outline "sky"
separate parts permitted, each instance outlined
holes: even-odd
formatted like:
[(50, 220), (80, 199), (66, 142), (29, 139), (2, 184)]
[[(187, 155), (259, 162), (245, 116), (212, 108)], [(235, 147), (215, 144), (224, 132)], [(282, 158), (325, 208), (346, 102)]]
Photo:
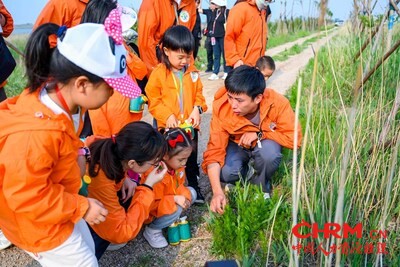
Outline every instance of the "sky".
[[(48, 0), (2, 0), (4, 4), (13, 16), (16, 25), (27, 23), (34, 23), (39, 13)], [(294, 17), (303, 16), (301, 15), (308, 16), (310, 13), (313, 17), (317, 15), (317, 9), (314, 3), (317, 0), (302, 0), (303, 4), (303, 10), (300, 4), (301, 0), (287, 0), (286, 12), (289, 18), (293, 14)], [(328, 7), (333, 13), (333, 18), (347, 19), (352, 9), (352, 0), (329, 0)], [(272, 16), (271, 20), (273, 21), (278, 19), (280, 14), (284, 12), (283, 4), (281, 4), (284, 0), (275, 0), (275, 2), (270, 5), (272, 12)], [(122, 5), (132, 7), (136, 10), (138, 10), (140, 6), (141, 0), (117, 0)], [(378, 0), (375, 8), (374, 13), (381, 14), (384, 12), (387, 0)], [(206, 9), (209, 4), (209, 0), (202, 0), (202, 7)], [(228, 8), (231, 8), (236, 0), (227, 0), (228, 4)]]

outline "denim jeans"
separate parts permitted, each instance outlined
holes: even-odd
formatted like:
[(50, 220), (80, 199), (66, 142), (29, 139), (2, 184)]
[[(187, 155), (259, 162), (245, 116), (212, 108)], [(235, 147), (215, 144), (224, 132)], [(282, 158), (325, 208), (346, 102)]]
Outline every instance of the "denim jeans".
[[(153, 229), (156, 229), (161, 230), (169, 226), (178, 220), (183, 210), (182, 207), (177, 204), (176, 203), (177, 209), (177, 210), (171, 214), (162, 216), (153, 220), (148, 226)], [(191, 199), (191, 204), (193, 204), (196, 199), (197, 195), (195, 190), (191, 187), (186, 187), (190, 190), (192, 201)]]
[(207, 54), (207, 70), (212, 70), (214, 64), (213, 55), (213, 46), (211, 44), (211, 39), (208, 35), (205, 41), (205, 46)]
[(224, 37), (217, 37), (215, 38), (216, 42), (215, 45), (211, 46), (213, 47), (214, 61), (214, 68), (213, 73), (218, 74), (220, 70), (220, 66), (221, 56), (222, 55), (223, 64), (224, 70), (224, 72), (227, 72), (226, 68), (226, 64), (224, 52)]
[(246, 150), (229, 140), (226, 153), (225, 164), (221, 170), (221, 182), (234, 183), (240, 179), (239, 174), (240, 173), (242, 177), (246, 177), (249, 169), (248, 164), (250, 159), (254, 159), (254, 168), (257, 173), (258, 174), (249, 181), (253, 184), (262, 185), (263, 191), (270, 193), (272, 189), (271, 186), (271, 178), (273, 174), (278, 168), (282, 157), (281, 150), (281, 146), (273, 140), (265, 139), (261, 141), (262, 148), (256, 147), (252, 150)]

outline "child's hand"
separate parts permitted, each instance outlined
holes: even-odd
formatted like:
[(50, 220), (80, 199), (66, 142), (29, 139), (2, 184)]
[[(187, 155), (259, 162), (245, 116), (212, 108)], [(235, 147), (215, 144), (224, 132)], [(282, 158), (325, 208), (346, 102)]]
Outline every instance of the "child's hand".
[(161, 181), (166, 173), (168, 169), (164, 162), (162, 161), (161, 161), (159, 166), (154, 168), (149, 174), (146, 180), (145, 184), (152, 187), (157, 183)]
[(89, 203), (89, 207), (85, 214), (82, 218), (90, 225), (99, 224), (104, 221), (105, 221), (106, 217), (108, 214), (108, 210), (104, 208), (103, 204), (97, 200), (92, 198), (87, 198), (87, 199)]
[(175, 115), (173, 114), (169, 116), (166, 122), (166, 128), (174, 128), (179, 126), (178, 123), (178, 121)]
[(194, 108), (190, 115), (189, 116), (188, 120), (191, 121), (192, 125), (194, 128), (199, 126), (201, 121), (200, 117), (200, 113), (198, 108), (196, 107), (194, 107)]
[(134, 195), (135, 190), (137, 186), (137, 184), (129, 178), (125, 178), (124, 182), (121, 189), (121, 199), (123, 202), (124, 203)]
[(186, 209), (190, 207), (190, 201), (186, 199), (183, 195), (175, 195), (174, 198), (175, 203), (182, 207), (184, 209)]

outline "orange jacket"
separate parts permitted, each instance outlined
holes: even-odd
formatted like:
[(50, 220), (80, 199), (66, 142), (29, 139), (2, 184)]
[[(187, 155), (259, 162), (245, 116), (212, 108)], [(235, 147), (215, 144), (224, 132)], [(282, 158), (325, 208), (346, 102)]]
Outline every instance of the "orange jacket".
[(265, 54), (268, 30), (265, 17), (266, 13), (264, 9), (261, 13), (258, 9), (256, 5), (253, 5), (248, 2), (241, 2), (237, 4), (231, 9), (228, 17), (224, 45), (226, 65), (233, 66), (237, 61), (242, 60), (246, 65), (254, 66), (258, 58)]
[(49, 0), (39, 15), (34, 25), (34, 29), (45, 23), (51, 22), (61, 26), (65, 25), (69, 28), (76, 25), (80, 24), (81, 18), (89, 0)]
[[(172, 71), (168, 70), (164, 64), (159, 64), (154, 70), (151, 75), (145, 89), (149, 102), (149, 111), (157, 121), (159, 127), (165, 127), (168, 117), (173, 114), (180, 120), (180, 105), (178, 97), (179, 89), (175, 85)], [(183, 90), (184, 116), (183, 120), (187, 119), (195, 106), (201, 106), (204, 112), (208, 109), (202, 91), (203, 86), (201, 82), (198, 70), (192, 65), (190, 65), (183, 75)], [(179, 87), (179, 78), (175, 76), (175, 81)]]
[[(119, 132), (125, 125), (131, 122), (138, 121), (142, 118), (142, 113), (131, 113), (129, 110), (130, 99), (121, 95), (119, 92), (114, 91), (114, 93), (102, 107), (98, 109), (89, 111), (93, 133), (95, 135), (108, 137)], [(136, 82), (135, 78), (142, 79), (146, 76), (147, 70), (145, 65), (135, 53), (129, 52), (127, 58), (128, 75)], [(131, 51), (129, 47), (127, 51)]]
[(114, 181), (107, 178), (101, 169), (97, 177), (93, 177), (88, 187), (88, 196), (96, 199), (103, 203), (105, 208), (109, 211), (105, 221), (100, 224), (91, 226), (94, 231), (102, 238), (113, 243), (124, 243), (136, 237), (140, 230), (144, 222), (149, 216), (150, 205), (151, 205), (154, 199), (154, 193), (148, 188), (144, 186), (137, 186), (129, 208), (126, 212), (123, 207), (119, 204), (119, 200), (117, 193), (121, 188), (124, 180), (117, 184)]
[(8, 37), (12, 32), (14, 28), (14, 24), (13, 19), (11, 15), (4, 5), (2, 1), (0, 0), (0, 12), (4, 17), (6, 21), (5, 25), (1, 27), (3, 32), (2, 35), (4, 37)]
[(40, 252), (52, 249), (60, 245), (69, 237), (73, 230), (74, 224), (82, 218), (88, 209), (88, 202), (86, 198), (77, 194), (81, 186), (80, 169), (77, 162), (78, 152), (81, 143), (75, 132), (69, 119), (65, 114), (56, 115), (47, 107), (39, 101), (39, 91), (29, 94), (26, 89), (20, 96), (8, 99), (0, 104), (0, 227), (6, 236), (12, 243), (25, 250), (32, 252)]
[[(169, 172), (166, 173), (162, 181), (154, 185), (153, 189), (155, 196), (153, 204), (151, 206), (149, 219), (146, 223), (150, 222), (154, 219), (165, 215), (169, 215), (173, 213), (177, 210), (177, 204), (175, 203), (174, 196), (177, 195), (182, 195), (191, 202), (191, 194), (188, 188), (184, 185), (186, 178), (185, 168), (180, 168), (172, 174)], [(146, 179), (145, 175), (141, 182), (144, 183)]]
[[(5, 20), (6, 21), (4, 26), (2, 26), (2, 32), (3, 30), (2, 36), (4, 37), (8, 37), (12, 32), (14, 28), (13, 18), (6, 8), (1, 0), (0, 1), (0, 14), (2, 14), (4, 16)], [(4, 87), (7, 83), (7, 81), (2, 82), (4, 83), (0, 83), (0, 88)]]
[[(156, 55), (156, 46), (160, 41), (165, 31), (174, 24), (176, 17), (174, 7), (174, 1), (170, 0), (143, 0), (138, 13), (138, 45), (141, 59), (145, 62), (148, 70), (148, 76), (150, 75), (153, 69), (157, 66), (158, 62)], [(187, 27), (192, 31), (196, 21), (196, 6), (194, 0), (182, 0), (179, 6), (180, 13), (179, 18), (179, 25), (183, 25)]]
[[(205, 173), (207, 173), (207, 166), (212, 163), (219, 163), (221, 167), (225, 164), (226, 149), (229, 140), (238, 143), (242, 135), (246, 132), (258, 132), (262, 131), (262, 139), (268, 139), (273, 140), (283, 146), (292, 149), (294, 148), (294, 127), (295, 115), (288, 100), (283, 96), (272, 89), (265, 89), (263, 98), (260, 104), (260, 124), (258, 127), (244, 117), (235, 115), (234, 114), (228, 100), (225, 88), (223, 86), (215, 95), (213, 106), (213, 111), (210, 129), (210, 136), (206, 151), (204, 153), (202, 167)], [(302, 135), (300, 125), (298, 131), (298, 147), (300, 147)]]

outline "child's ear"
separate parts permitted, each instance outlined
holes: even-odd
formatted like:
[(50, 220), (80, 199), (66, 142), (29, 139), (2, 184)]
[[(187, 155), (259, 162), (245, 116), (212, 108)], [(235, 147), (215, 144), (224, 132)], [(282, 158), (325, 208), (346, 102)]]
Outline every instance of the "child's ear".
[(169, 52), (168, 48), (164, 47), (163, 48), (164, 54), (167, 56), (169, 56)]
[(90, 83), (89, 79), (85, 76), (80, 76), (75, 79), (74, 84), (75, 87), (78, 91), (80, 93), (86, 94), (86, 89), (89, 83)]
[(127, 164), (129, 169), (133, 169), (134, 168), (134, 164), (137, 162), (134, 160), (129, 160)]
[(166, 153), (163, 157), (163, 161), (168, 161), (170, 158)]

